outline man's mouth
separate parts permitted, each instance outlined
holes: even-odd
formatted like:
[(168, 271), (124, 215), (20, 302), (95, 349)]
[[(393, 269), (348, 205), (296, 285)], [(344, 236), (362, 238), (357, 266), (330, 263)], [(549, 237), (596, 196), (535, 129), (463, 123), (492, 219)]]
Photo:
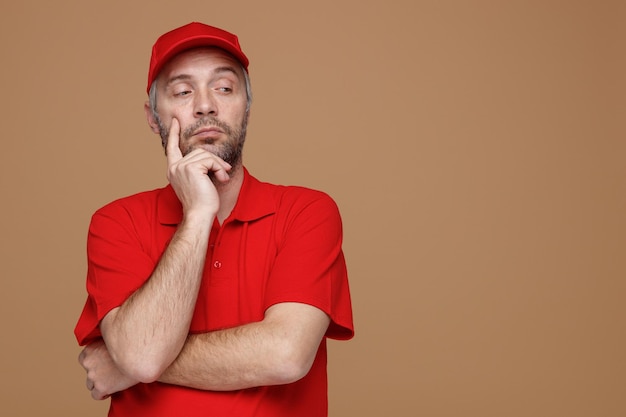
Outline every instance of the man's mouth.
[(190, 138), (194, 137), (206, 143), (212, 143), (217, 139), (223, 134), (222, 130), (216, 127), (203, 127), (198, 129), (192, 133), (189, 137)]

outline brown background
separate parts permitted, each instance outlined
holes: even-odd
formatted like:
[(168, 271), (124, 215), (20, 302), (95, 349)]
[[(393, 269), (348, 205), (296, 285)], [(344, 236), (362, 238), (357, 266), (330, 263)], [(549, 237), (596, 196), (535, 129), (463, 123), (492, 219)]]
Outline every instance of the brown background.
[(72, 330), (84, 302), (85, 238), (91, 212), (112, 199), (164, 184), (164, 161), (158, 138), (149, 132), (142, 109), (149, 51), (157, 35), (195, 19), (237, 32), (249, 57), (255, 99), (244, 162), (256, 176), (272, 182), (304, 185), (328, 191), (339, 204), (345, 223), (345, 250), (350, 269), (357, 337), (348, 343), (330, 342), (331, 416), (626, 416), (626, 260), (625, 7), (620, 1), (387, 1), (353, 0), (215, 2), (201, 1), (42, 1), (3, 1), (0, 24), (2, 246), (0, 314), (2, 318), (0, 400), (3, 416), (105, 416), (106, 404), (89, 399)]

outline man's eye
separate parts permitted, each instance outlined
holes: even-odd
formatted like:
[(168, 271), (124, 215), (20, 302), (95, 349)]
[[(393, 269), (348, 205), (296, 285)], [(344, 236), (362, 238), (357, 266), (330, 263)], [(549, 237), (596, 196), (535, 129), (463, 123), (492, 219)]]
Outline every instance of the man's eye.
[(174, 94), (177, 96), (185, 96), (191, 93), (191, 91), (189, 90), (183, 90), (185, 91), (180, 91)]
[(232, 88), (228, 87), (219, 87), (218, 90), (225, 93), (229, 93), (232, 92)]

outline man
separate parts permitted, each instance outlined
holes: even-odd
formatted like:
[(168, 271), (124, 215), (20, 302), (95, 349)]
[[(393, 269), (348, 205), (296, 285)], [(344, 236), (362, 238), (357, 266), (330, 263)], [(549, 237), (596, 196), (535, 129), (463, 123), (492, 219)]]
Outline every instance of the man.
[(336, 205), (326, 194), (301, 187), (285, 187), (259, 182), (243, 167), (241, 153), (245, 138), (250, 104), (248, 62), (235, 35), (217, 28), (194, 22), (160, 36), (153, 48), (148, 78), (149, 101), (145, 106), (148, 124), (161, 138), (166, 152), (168, 187), (120, 199), (96, 211), (91, 221), (88, 239), (87, 302), (74, 332), (80, 344), (86, 346), (78, 358), (87, 373), (87, 387), (94, 399), (111, 398), (109, 416), (327, 416), (326, 338), (349, 339), (353, 334), (352, 313), (344, 258), (341, 247), (342, 235), (341, 221)]

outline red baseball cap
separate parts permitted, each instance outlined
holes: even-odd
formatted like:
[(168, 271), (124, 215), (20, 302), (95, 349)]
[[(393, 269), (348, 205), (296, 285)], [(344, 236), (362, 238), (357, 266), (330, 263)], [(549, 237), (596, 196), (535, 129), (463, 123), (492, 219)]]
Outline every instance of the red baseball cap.
[(221, 48), (233, 55), (242, 65), (247, 72), (248, 70), (249, 61), (241, 49), (237, 36), (224, 30), (201, 23), (197, 22), (193, 22), (161, 35), (154, 44), (152, 51), (148, 76), (147, 92), (148, 92), (154, 80), (158, 75), (160, 71), (167, 62), (179, 53), (192, 48), (206, 46), (212, 46)]

